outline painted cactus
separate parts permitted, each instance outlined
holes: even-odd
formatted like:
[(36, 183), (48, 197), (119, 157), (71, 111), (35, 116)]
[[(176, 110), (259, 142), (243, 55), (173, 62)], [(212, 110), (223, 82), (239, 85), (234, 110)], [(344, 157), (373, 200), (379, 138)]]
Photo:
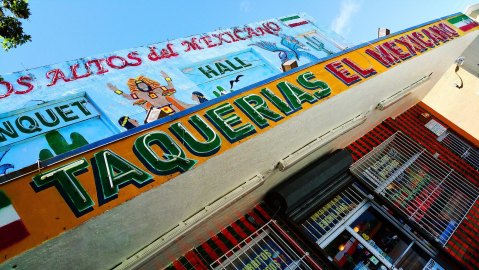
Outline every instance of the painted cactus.
[(39, 160), (45, 160), (54, 157), (55, 155), (59, 155), (75, 149), (88, 144), (88, 141), (80, 134), (76, 132), (73, 132), (69, 135), (72, 142), (70, 145), (66, 140), (57, 130), (48, 132), (45, 136), (48, 144), (55, 154), (54, 154), (48, 149), (42, 149), (39, 154)]

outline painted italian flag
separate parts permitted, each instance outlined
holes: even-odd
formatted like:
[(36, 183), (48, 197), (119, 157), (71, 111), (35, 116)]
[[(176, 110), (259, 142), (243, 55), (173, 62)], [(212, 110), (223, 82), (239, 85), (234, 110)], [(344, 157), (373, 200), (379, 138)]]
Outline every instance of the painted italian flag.
[(467, 16), (465, 15), (460, 15), (460, 16), (450, 19), (447, 21), (463, 31), (467, 31), (473, 28), (479, 24)]
[(19, 216), (12, 205), (10, 200), (3, 191), (0, 190), (0, 250), (6, 248), (15, 243), (25, 238), (29, 234)]
[(292, 28), (295, 27), (310, 23), (305, 19), (304, 19), (299, 16), (295, 15), (296, 16), (292, 16), (281, 18), (280, 17), (280, 21)]

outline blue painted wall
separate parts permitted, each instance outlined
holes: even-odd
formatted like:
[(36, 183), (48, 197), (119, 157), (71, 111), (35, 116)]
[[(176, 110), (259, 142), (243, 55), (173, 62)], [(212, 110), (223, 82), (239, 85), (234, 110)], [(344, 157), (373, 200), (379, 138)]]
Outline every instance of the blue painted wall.
[(316, 26), (309, 16), (302, 14), (264, 21), (175, 40), (84, 58), (3, 75), (0, 87), (0, 166), (4, 165), (0, 175), (24, 168), (37, 162), (124, 131), (128, 129), (172, 114), (247, 86), (283, 72), (282, 64), (294, 61), (300, 66), (310, 63), (340, 50), (341, 44)]

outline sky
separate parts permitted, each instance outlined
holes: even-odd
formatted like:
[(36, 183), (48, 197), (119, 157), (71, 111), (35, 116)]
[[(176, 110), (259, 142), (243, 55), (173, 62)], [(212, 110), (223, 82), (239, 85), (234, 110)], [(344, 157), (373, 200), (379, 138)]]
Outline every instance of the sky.
[(32, 16), (23, 23), (25, 32), (32, 36), (32, 42), (6, 52), (0, 51), (0, 74), (3, 74), (109, 52), (141, 46), (168, 40), (209, 32), (221, 28), (227, 28), (301, 12), (305, 12), (316, 19), (316, 23), (324, 29), (337, 32), (353, 45), (376, 39), (378, 27), (389, 28), (393, 33), (434, 19), (458, 12), (463, 12), (467, 6), (479, 2), (479, 0), (404, 0), (400, 1), (382, 0), (254, 0), (176, 0), (172, 1), (158, 0), (86, 0), (76, 1), (54, 0), (29, 0)]

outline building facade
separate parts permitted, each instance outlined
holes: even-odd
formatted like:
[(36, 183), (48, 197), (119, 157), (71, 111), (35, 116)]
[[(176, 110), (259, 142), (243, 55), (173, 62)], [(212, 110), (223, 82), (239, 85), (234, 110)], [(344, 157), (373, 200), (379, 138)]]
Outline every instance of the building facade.
[[(473, 269), (479, 264), (477, 242), (474, 237), (478, 227), (478, 154), (474, 121), (460, 110), (467, 102), (474, 111), (477, 94), (463, 103), (464, 92), (473, 91), (478, 75), (469, 59), (475, 59), (478, 23), (458, 12), (348, 49), (339, 39), (317, 27), (308, 15), (294, 15), (191, 37), (4, 75), (0, 95), (1, 111), (0, 220), (2, 224), (0, 249), (3, 268), (91, 268), (258, 269), (451, 269), (458, 267)], [(434, 100), (439, 95), (449, 95), (455, 111), (449, 105)]]

